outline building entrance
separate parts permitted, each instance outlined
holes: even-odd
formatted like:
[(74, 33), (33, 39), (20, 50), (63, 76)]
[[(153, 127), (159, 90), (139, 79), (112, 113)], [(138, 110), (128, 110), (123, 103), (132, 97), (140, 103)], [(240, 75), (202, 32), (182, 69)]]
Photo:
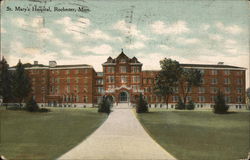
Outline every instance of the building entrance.
[(123, 103), (128, 102), (129, 97), (127, 92), (124, 92), (124, 91), (119, 94), (119, 99), (120, 103)]

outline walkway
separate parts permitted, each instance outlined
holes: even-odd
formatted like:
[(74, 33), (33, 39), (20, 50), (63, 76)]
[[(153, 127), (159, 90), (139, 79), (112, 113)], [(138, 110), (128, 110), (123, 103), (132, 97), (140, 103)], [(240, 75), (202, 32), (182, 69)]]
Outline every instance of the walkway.
[(135, 116), (131, 109), (115, 109), (109, 116), (107, 120), (89, 137), (74, 148), (60, 157), (59, 160), (123, 160), (174, 160), (176, 159), (158, 145), (145, 131)]

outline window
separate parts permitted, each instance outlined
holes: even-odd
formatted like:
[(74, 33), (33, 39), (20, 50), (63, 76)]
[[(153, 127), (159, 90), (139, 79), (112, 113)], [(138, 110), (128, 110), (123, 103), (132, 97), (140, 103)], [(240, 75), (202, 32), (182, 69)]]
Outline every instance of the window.
[(224, 80), (224, 84), (230, 84), (230, 79), (229, 78), (225, 78)]
[(103, 83), (103, 79), (97, 79), (97, 84), (102, 85)]
[(75, 92), (78, 93), (79, 91), (79, 86), (77, 84), (75, 87)]
[(70, 91), (70, 87), (71, 86), (67, 85), (67, 93), (71, 92)]
[(75, 82), (78, 83), (79, 83), (79, 77), (76, 77)]
[(132, 85), (133, 90), (137, 91), (138, 89), (139, 91), (139, 85)]
[(75, 70), (75, 74), (79, 74), (79, 70)]
[(121, 83), (127, 83), (127, 76), (121, 76)]
[(230, 70), (224, 70), (224, 74), (226, 75), (230, 75)]
[(243, 73), (243, 71), (237, 71), (237, 75), (242, 75)]
[(148, 83), (151, 84), (153, 83), (153, 79), (148, 79)]
[(79, 97), (80, 96), (76, 95), (76, 102), (79, 102)]
[(97, 92), (100, 94), (102, 94), (104, 91), (103, 87), (97, 87)]
[(60, 83), (60, 78), (56, 78), (56, 82), (59, 83)]
[(88, 73), (88, 69), (84, 69), (84, 73)]
[(173, 87), (173, 91), (174, 93), (178, 93), (179, 92), (179, 88), (177, 87)]
[(83, 102), (86, 103), (88, 103), (88, 97), (86, 96), (83, 97)]
[(218, 71), (216, 70), (211, 70), (211, 74), (213, 75), (217, 75), (218, 73)]
[(60, 87), (58, 86), (57, 85), (55, 93), (56, 92), (58, 95), (60, 92)]
[(67, 77), (67, 83), (70, 83), (70, 77)]
[(147, 84), (147, 79), (143, 79), (143, 84)]
[(84, 77), (84, 84), (87, 85), (88, 83), (88, 78), (86, 77)]
[(212, 102), (215, 102), (216, 98), (216, 96), (212, 96), (211, 99)]
[(225, 96), (225, 101), (226, 103), (230, 103), (231, 101), (231, 97), (229, 96)]
[(205, 97), (203, 96), (198, 96), (198, 101), (201, 102), (205, 102)]
[(114, 76), (108, 76), (107, 78), (107, 82), (110, 83), (114, 83), (115, 81)]
[(132, 66), (131, 69), (133, 73), (137, 73), (140, 72), (140, 68), (136, 66)]
[(126, 73), (127, 71), (127, 67), (125, 66), (121, 66), (120, 69), (121, 74), (122, 73)]
[(218, 88), (215, 87), (211, 87), (211, 93), (217, 93), (218, 92)]
[(242, 88), (237, 88), (237, 93), (240, 94), (242, 93)]
[(64, 72), (68, 75), (71, 73), (69, 72), (71, 71), (67, 70)]
[(185, 92), (191, 93), (192, 92), (192, 88), (189, 88), (185, 87)]
[(236, 100), (238, 104), (239, 103), (242, 103), (243, 102), (243, 98), (241, 96), (237, 96)]
[(139, 83), (140, 81), (140, 76), (132, 76), (132, 83)]
[(217, 82), (217, 78), (213, 78), (211, 83), (213, 84), (217, 84), (218, 80)]
[(239, 85), (243, 84), (243, 80), (239, 78), (237, 80), (237, 84)]
[(123, 57), (120, 61), (120, 63), (125, 63), (126, 61)]
[(192, 101), (192, 97), (191, 96), (187, 96), (187, 102), (188, 102)]
[(231, 88), (229, 87), (225, 87), (224, 89), (226, 94), (232, 93), (231, 92)]
[(205, 93), (205, 88), (203, 87), (199, 87), (199, 93)]
[(178, 96), (173, 96), (173, 102), (178, 102)]
[(108, 89), (114, 89), (116, 87), (113, 85), (108, 85)]
[(107, 67), (108, 71), (106, 72), (110, 73), (114, 73), (114, 67)]

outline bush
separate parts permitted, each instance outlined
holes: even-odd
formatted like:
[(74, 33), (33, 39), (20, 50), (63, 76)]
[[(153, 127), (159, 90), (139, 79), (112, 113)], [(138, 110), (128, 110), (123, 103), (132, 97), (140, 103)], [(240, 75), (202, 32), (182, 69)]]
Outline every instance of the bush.
[(194, 102), (192, 100), (188, 102), (187, 109), (190, 110), (194, 110), (195, 106)]
[(111, 106), (111, 102), (109, 100), (107, 96), (103, 96), (101, 103), (98, 105), (98, 112), (108, 113), (108, 115), (111, 111), (110, 106)]
[(227, 106), (226, 104), (224, 94), (219, 91), (215, 100), (215, 104), (213, 110), (214, 113), (221, 114), (227, 113), (227, 112), (229, 108), (228, 104)]
[(148, 104), (145, 99), (144, 99), (142, 94), (140, 94), (138, 101), (137, 99), (136, 108), (136, 112), (139, 113), (144, 113), (148, 112)]
[(28, 102), (26, 103), (25, 108), (26, 110), (30, 112), (34, 112), (39, 111), (39, 108), (36, 102), (33, 98), (30, 98)]
[(49, 112), (50, 110), (46, 108), (42, 108), (37, 111), (41, 112)]
[(179, 97), (179, 99), (177, 105), (175, 109), (184, 110), (185, 109), (185, 105)]

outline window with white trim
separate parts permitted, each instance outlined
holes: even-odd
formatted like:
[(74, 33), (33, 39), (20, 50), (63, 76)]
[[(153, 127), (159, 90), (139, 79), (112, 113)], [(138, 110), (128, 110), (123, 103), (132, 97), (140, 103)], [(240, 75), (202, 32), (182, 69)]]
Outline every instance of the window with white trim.
[(231, 88), (229, 87), (225, 87), (224, 90), (226, 94), (232, 93), (231, 92)]
[(139, 83), (140, 81), (140, 76), (132, 76), (132, 83)]
[(211, 69), (211, 74), (213, 75), (217, 75), (218, 74), (218, 70), (213, 69), (212, 71)]
[(126, 73), (127, 71), (127, 67), (125, 66), (120, 66), (120, 73)]
[(127, 76), (121, 76), (121, 83), (127, 83)]
[(218, 82), (217, 78), (212, 78), (211, 83), (213, 84), (217, 84)]
[(224, 84), (230, 84), (230, 78), (225, 78), (224, 80)]
[(205, 89), (206, 88), (202, 87), (197, 88), (199, 89), (199, 93), (205, 93)]
[(198, 101), (201, 102), (205, 102), (205, 97), (203, 96), (198, 96)]

